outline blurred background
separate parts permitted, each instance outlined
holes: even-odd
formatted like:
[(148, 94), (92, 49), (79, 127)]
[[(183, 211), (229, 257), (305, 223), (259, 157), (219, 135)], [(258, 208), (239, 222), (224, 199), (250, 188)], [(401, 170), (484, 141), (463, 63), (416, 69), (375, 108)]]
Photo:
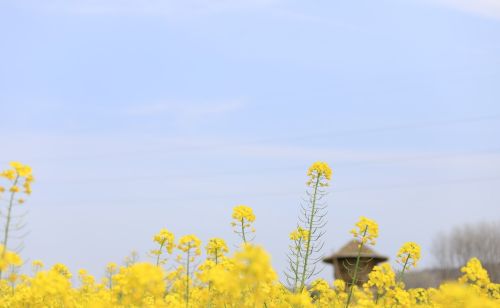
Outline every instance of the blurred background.
[[(35, 178), (32, 196), (24, 206), (28, 212), (23, 259), (43, 259), (48, 266), (61, 261), (74, 270), (85, 268), (99, 277), (108, 261), (121, 261), (135, 249), (142, 260), (148, 260), (146, 252), (153, 247), (152, 236), (164, 226), (179, 236), (195, 232), (204, 241), (211, 237), (224, 237), (235, 248), (239, 240), (230, 227), (231, 208), (239, 203), (253, 207), (257, 217), (255, 242), (266, 246), (279, 273), (285, 269), (289, 232), (294, 229), (304, 195), (307, 169), (316, 160), (328, 161), (334, 173), (327, 200), (329, 209), (324, 254), (331, 254), (351, 238), (348, 232), (361, 214), (380, 223), (380, 238), (374, 250), (393, 259), (398, 249), (406, 241), (416, 241), (424, 247), (421, 268), (458, 268), (462, 262), (457, 251), (443, 243), (463, 243), (450, 237), (480, 239), (498, 228), (500, 211), (500, 1), (435, 0), (323, 1), (241, 0), (95, 0), (0, 0), (0, 169), (6, 168), (13, 159), (33, 166)], [(488, 246), (498, 251), (500, 243), (498, 231)], [(327, 266), (320, 276), (331, 279), (333, 270)], [(499, 263), (497, 252), (491, 264)], [(475, 255), (479, 247), (468, 251)]]

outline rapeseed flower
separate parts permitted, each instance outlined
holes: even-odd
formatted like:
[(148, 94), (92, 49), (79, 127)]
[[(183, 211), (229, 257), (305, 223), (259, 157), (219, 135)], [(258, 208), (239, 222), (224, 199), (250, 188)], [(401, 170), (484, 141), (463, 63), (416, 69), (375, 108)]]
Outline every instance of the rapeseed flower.
[(396, 261), (401, 264), (403, 265), (403, 271), (408, 267), (413, 266), (411, 267), (416, 267), (419, 260), (420, 260), (421, 256), (421, 250), (420, 246), (416, 243), (412, 242), (407, 242), (400, 248), (398, 252)]
[(299, 227), (290, 233), (289, 238), (294, 241), (302, 241), (307, 240), (307, 239), (309, 236), (309, 230), (303, 229), (303, 228), (299, 226)]
[(375, 221), (365, 217), (361, 216), (359, 220), (355, 225), (357, 229), (355, 228), (350, 231), (353, 236), (361, 241), (362, 245), (368, 243), (372, 245), (376, 244), (376, 240), (378, 236), (379, 230), (378, 225)]
[(234, 232), (239, 235), (242, 239), (244, 243), (247, 243), (247, 236), (249, 232), (255, 232), (254, 228), (249, 229), (256, 218), (253, 212), (252, 208), (244, 205), (239, 205), (234, 207), (232, 215), (233, 221), (231, 224), (234, 228)]
[(329, 166), (326, 162), (317, 161), (310, 166), (307, 172), (307, 175), (309, 178), (307, 182), (308, 187), (316, 184), (322, 187), (328, 186), (328, 181), (331, 180), (332, 172), (331, 168)]
[(487, 287), (491, 283), (487, 271), (483, 267), (479, 259), (473, 258), (467, 262), (466, 266), (462, 267), (461, 272), (465, 274), (461, 277), (460, 276), (459, 282), (465, 283), (469, 283), (477, 286), (481, 288)]
[(15, 253), (10, 251), (6, 250), (4, 246), (0, 244), (0, 271), (2, 271), (6, 269), (10, 266), (20, 266), (22, 263), (22, 261), (18, 254)]
[(206, 247), (207, 257), (212, 260), (217, 264), (224, 256), (224, 254), (229, 252), (229, 250), (226, 243), (223, 239), (219, 238), (213, 238), (208, 241), (208, 243)]
[(201, 253), (201, 247), (200, 249), (201, 244), (201, 240), (197, 237), (195, 235), (191, 234), (192, 235), (188, 235), (181, 237), (177, 246), (181, 251), (186, 252), (192, 251), (196, 255), (200, 255)]

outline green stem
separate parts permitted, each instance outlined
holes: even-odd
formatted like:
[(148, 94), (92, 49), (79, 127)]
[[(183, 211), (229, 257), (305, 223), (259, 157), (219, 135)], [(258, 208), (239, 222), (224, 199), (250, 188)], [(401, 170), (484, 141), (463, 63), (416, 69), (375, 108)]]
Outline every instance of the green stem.
[(403, 269), (402, 270), (399, 279), (400, 277), (400, 282), (403, 282), (404, 276), (405, 271), (407, 267), (408, 261), (410, 259), (411, 255), (409, 253), (408, 255), (403, 266)]
[(362, 239), (360, 244), (358, 250), (355, 267), (355, 269), (352, 282), (351, 284), (349, 293), (345, 308), (349, 307), (349, 305), (351, 301), (354, 287), (356, 285), (357, 281), (357, 277), (359, 269), (360, 258), (361, 256), (362, 248), (364, 244), (363, 240), (366, 235), (368, 228), (368, 226), (366, 226), (364, 231), (362, 235)]
[(311, 211), (308, 228), (309, 233), (308, 235), (306, 247), (306, 251), (304, 259), (304, 265), (301, 277), (300, 291), (301, 293), (305, 285), (306, 276), (309, 257), (311, 253), (310, 245), (311, 241), (313, 224), (314, 220), (314, 216), (316, 204), (317, 195), (318, 187), (319, 187), (320, 175), (318, 175), (314, 187), (314, 191), (312, 201), (312, 206)]
[(109, 281), (108, 286), (109, 290), (112, 290), (113, 285), (112, 281), (113, 275), (112, 273), (109, 273), (109, 279), (108, 277)]
[(161, 251), (164, 245), (164, 242), (162, 242), (160, 246), (158, 255), (157, 256), (156, 262), (156, 266), (159, 266), (160, 259), (161, 253)]
[(241, 228), (242, 238), (245, 244), (247, 243), (245, 232), (244, 223), (244, 218), (241, 218)]
[[(10, 228), (11, 216), (12, 209), (14, 202), (15, 191), (12, 191), (10, 197), (7, 214), (5, 227), (4, 230), (4, 237), (2, 242), (3, 248), (2, 254), (1, 255), (1, 259), (4, 259), (7, 252), (8, 237)], [(19, 175), (17, 175), (13, 183), (13, 186), (16, 186), (19, 180)], [(2, 277), (2, 272), (0, 269), (0, 280)]]
[(187, 255), (186, 274), (186, 307), (189, 307), (189, 291), (190, 265), (190, 248), (191, 250), (190, 246), (187, 251)]
[(298, 275), (299, 269), (300, 255), (301, 243), (301, 239), (299, 238), (298, 242), (295, 248), (296, 248), (296, 262), (295, 266), (294, 273), (295, 278), (293, 288), (293, 292), (296, 292), (297, 288), (297, 284), (299, 279), (299, 273)]

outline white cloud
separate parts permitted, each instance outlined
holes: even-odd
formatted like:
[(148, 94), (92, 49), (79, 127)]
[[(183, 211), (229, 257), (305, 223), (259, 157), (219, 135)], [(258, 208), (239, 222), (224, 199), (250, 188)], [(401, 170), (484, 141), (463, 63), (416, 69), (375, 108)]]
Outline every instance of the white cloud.
[(456, 9), (466, 12), (488, 17), (493, 18), (500, 18), (500, 0), (438, 0), (437, 3)]
[(127, 116), (145, 117), (159, 116), (168, 118), (178, 125), (188, 125), (196, 122), (218, 118), (230, 113), (240, 110), (244, 107), (244, 102), (241, 100), (227, 100), (229, 101), (213, 102), (200, 102), (196, 103), (190, 102), (176, 102), (170, 101), (130, 106), (123, 111)]

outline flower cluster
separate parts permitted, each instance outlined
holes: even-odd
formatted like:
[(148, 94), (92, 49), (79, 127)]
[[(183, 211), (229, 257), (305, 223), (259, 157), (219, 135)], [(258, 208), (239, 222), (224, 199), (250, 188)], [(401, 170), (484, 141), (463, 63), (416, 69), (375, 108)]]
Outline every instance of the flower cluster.
[(190, 234), (192, 235), (186, 235), (180, 238), (177, 248), (184, 252), (193, 252), (195, 256), (199, 256), (201, 253), (201, 241), (196, 235)]
[(313, 186), (317, 184), (319, 186), (323, 187), (328, 186), (328, 181), (331, 180), (332, 172), (332, 171), (328, 164), (325, 162), (318, 161), (318, 162), (313, 163), (309, 168), (307, 172), (307, 176), (309, 177), (307, 184), (309, 186)]
[(254, 233), (255, 229), (253, 228), (249, 229), (256, 218), (252, 208), (244, 205), (236, 205), (233, 209), (232, 217), (234, 221), (230, 224), (234, 227), (234, 232), (242, 238), (245, 244), (248, 240), (248, 233)]
[(396, 285), (396, 279), (395, 281), (396, 276), (392, 268), (389, 263), (383, 263), (383, 264), (375, 266), (368, 276), (369, 280), (362, 286), (365, 288), (375, 288), (378, 294), (385, 294), (388, 290), (393, 289)]
[(175, 238), (173, 233), (164, 228), (163, 228), (155, 235), (153, 239), (156, 243), (160, 245), (160, 249), (165, 248), (168, 253), (171, 254), (175, 245)]
[[(31, 189), (31, 185), (34, 180), (31, 167), (23, 164), (19, 162), (10, 162), (11, 169), (3, 170), (5, 171), (0, 172), (0, 177), (7, 179), (10, 183), (9, 191), (12, 193), (16, 193), (21, 192), (21, 188), (19, 186), (21, 185), (23, 188), (22, 192), (26, 194), (26, 195), (30, 195), (32, 191)], [(0, 193), (5, 192), (6, 188), (0, 185)], [(22, 201), (18, 203), (23, 203), (24, 200), (22, 199)]]
[(254, 222), (256, 217), (255, 216), (252, 208), (244, 205), (238, 205), (233, 208), (232, 218), (236, 221), (238, 222), (243, 221), (250, 223), (250, 222)]
[(403, 265), (403, 270), (407, 269), (406, 268), (411, 266), (416, 267), (419, 260), (420, 260), (421, 256), (421, 250), (420, 246), (416, 243), (412, 242), (407, 242), (400, 248), (398, 253), (397, 256), (397, 262)]
[(156, 265), (158, 266), (167, 263), (167, 258), (163, 256), (166, 253), (171, 255), (175, 246), (175, 238), (173, 233), (164, 228), (163, 228), (153, 237), (153, 241), (159, 245), (159, 247), (150, 251), (151, 255), (156, 256)]
[(18, 266), (22, 264), (22, 261), (20, 257), (16, 253), (6, 250), (4, 246), (0, 244), (0, 271), (7, 269), (10, 266)]
[(356, 238), (360, 240), (362, 244), (368, 243), (373, 245), (376, 244), (376, 240), (378, 236), (379, 231), (378, 224), (373, 220), (362, 216), (359, 220), (355, 225), (357, 228), (352, 229), (350, 232)]
[(487, 272), (483, 267), (479, 259), (475, 258), (471, 258), (465, 266), (461, 268), (461, 272), (465, 274), (459, 279), (460, 282), (465, 283), (470, 283), (479, 287), (484, 288), (488, 286), (491, 283)]
[(290, 236), (290, 240), (297, 241), (302, 241), (307, 240), (307, 239), (309, 236), (309, 231), (304, 229), (303, 228), (299, 226), (299, 227), (290, 233), (289, 238)]
[(224, 256), (224, 254), (229, 252), (229, 250), (226, 243), (223, 239), (219, 238), (213, 238), (208, 241), (207, 247), (206, 245), (207, 258), (212, 260), (217, 264)]

